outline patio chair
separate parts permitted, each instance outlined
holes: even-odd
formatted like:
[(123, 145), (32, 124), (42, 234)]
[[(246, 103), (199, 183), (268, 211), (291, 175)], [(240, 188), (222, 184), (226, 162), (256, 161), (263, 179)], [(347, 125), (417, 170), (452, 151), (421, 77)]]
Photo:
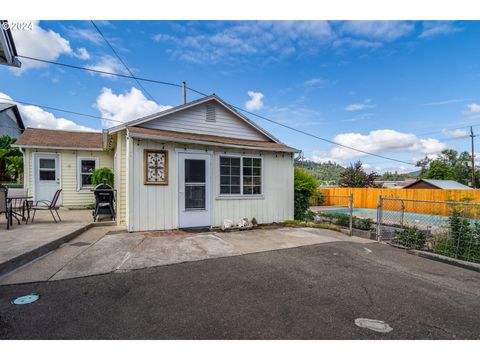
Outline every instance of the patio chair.
[(50, 211), (55, 222), (56, 223), (57, 223), (57, 219), (55, 218), (54, 211), (57, 215), (58, 219), (58, 221), (62, 221), (59, 215), (57, 209), (58, 211), (59, 206), (56, 205), (62, 189), (58, 189), (55, 193), (51, 201), (46, 200), (42, 200), (36, 201), (34, 205), (32, 204), (29, 210), (33, 210), (33, 214), (31, 222), (33, 223), (35, 215), (37, 210), (46, 210)]
[(2, 187), (0, 187), (0, 214), (5, 213), (6, 220), (7, 226), (7, 230), (9, 229), (11, 220), (10, 213), (10, 211), (7, 198), (7, 189)]
[[(11, 206), (10, 211), (11, 209), (12, 214), (17, 220), (20, 225), (20, 220), (14, 215), (22, 213), (21, 214), (23, 220), (28, 221), (30, 213), (28, 204), (25, 199), (11, 199), (10, 202)], [(24, 197), (28, 197), (28, 189), (22, 188), (9, 188), (7, 192), (7, 198)], [(25, 217), (25, 211), (27, 211), (27, 217)]]

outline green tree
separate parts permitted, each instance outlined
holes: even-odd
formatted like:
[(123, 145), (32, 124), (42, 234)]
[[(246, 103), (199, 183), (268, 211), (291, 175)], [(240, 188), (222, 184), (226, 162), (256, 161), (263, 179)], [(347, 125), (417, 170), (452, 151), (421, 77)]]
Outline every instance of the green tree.
[(445, 180), (453, 180), (454, 178), (453, 168), (448, 164), (444, 162), (441, 160), (435, 160), (430, 163), (429, 169), (426, 172), (424, 177), (428, 179)]
[(7, 135), (3, 135), (5, 136), (0, 137), (0, 181), (11, 181), (12, 179), (16, 179), (12, 173), (8, 171), (8, 166), (9, 162), (8, 158), (15, 157), (22, 157), (22, 154), (20, 150), (12, 147), (16, 140)]
[(371, 187), (375, 187), (373, 182), (378, 175), (374, 172), (370, 173), (366, 173), (362, 166), (362, 161), (357, 161), (346, 168), (341, 174), (339, 184), (340, 187), (364, 188)]
[(311, 200), (318, 190), (318, 182), (315, 177), (304, 170), (299, 168), (294, 168), (294, 218), (297, 220), (309, 220), (313, 216), (309, 210)]

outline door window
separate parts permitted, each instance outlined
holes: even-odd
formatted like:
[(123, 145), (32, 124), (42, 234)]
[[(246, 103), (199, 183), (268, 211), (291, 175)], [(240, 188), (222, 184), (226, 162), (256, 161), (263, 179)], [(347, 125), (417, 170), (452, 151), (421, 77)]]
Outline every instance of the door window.
[(55, 159), (40, 158), (39, 161), (39, 180), (49, 181), (52, 180), (56, 180), (56, 172)]
[(191, 159), (185, 159), (185, 210), (197, 210), (206, 208), (206, 164), (205, 160)]

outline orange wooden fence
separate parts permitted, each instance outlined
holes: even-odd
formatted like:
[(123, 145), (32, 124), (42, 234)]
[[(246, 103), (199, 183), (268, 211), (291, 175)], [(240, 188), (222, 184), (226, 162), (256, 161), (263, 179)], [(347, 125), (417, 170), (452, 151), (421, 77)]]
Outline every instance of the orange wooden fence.
[[(332, 206), (338, 205), (343, 207), (346, 203), (345, 198), (339, 198), (333, 196), (348, 196), (353, 193), (353, 202), (355, 208), (363, 208), (376, 209), (378, 204), (379, 196), (390, 198), (398, 198), (414, 200), (441, 201), (450, 201), (463, 202), (480, 203), (480, 190), (451, 190), (429, 189), (398, 189), (376, 188), (321, 188), (320, 192), (326, 195), (324, 203), (321, 205)], [(451, 208), (449, 205), (412, 202), (405, 202), (405, 211), (410, 212), (444, 215), (449, 215)], [(398, 211), (395, 207), (400, 206), (400, 202), (392, 202), (388, 203), (384, 203), (384, 209)], [(387, 208), (392, 205), (391, 209)]]

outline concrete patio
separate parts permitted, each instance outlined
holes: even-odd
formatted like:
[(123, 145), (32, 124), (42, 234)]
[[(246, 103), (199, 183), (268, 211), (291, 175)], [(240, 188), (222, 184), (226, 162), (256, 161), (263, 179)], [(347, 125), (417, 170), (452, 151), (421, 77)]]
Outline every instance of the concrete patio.
[(192, 233), (177, 231), (134, 233), (120, 232), (107, 234), (108, 230), (101, 234), (98, 228), (93, 228), (54, 251), (0, 278), (0, 285), (42, 281), (51, 281), (110, 273), (120, 272), (185, 262), (189, 262), (222, 257), (226, 257), (333, 242), (353, 242), (359, 244), (371, 244), (373, 241), (324, 229), (279, 227), (271, 229), (259, 229), (236, 232), (214, 232)]
[(58, 211), (62, 221), (55, 223), (51, 215), (48, 211), (38, 211), (33, 222), (26, 223), (21, 220), (20, 224), (14, 219), (13, 225), (8, 231), (6, 228), (6, 220), (4, 216), (0, 216), (0, 274), (5, 273), (21, 265), (58, 247), (64, 242), (72, 239), (87, 229), (92, 220), (91, 210), (62, 210)]

